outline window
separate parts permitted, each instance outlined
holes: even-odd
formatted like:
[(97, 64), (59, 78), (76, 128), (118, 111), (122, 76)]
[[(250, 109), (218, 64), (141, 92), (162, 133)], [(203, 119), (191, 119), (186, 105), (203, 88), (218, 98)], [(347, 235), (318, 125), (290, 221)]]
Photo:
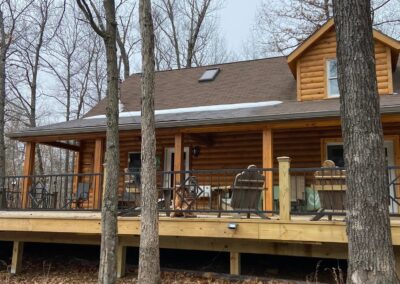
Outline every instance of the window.
[(332, 144), (334, 143), (330, 144), (327, 144), (326, 148), (327, 158), (328, 160), (332, 160), (335, 164), (336, 166), (340, 167), (344, 167), (344, 158), (343, 145), (342, 143), (338, 143)]
[(129, 153), (128, 160), (128, 168), (130, 172), (140, 172), (141, 166), (141, 153)]
[(327, 61), (327, 91), (328, 97), (332, 98), (333, 97), (339, 97), (339, 91), (337, 77), (337, 60), (335, 59), (330, 59), (328, 60)]

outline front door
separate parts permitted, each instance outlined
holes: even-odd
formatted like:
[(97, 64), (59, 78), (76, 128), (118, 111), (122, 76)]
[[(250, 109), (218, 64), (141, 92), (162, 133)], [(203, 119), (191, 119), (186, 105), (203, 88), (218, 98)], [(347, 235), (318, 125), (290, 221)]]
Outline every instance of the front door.
[[(164, 169), (166, 172), (170, 172), (174, 171), (174, 161), (175, 151), (174, 147), (168, 147), (170, 148), (165, 148)], [(168, 174), (164, 176), (164, 187), (168, 188), (172, 188), (174, 185), (174, 179), (173, 174)], [(189, 171), (189, 156), (190, 158), (189, 151), (189, 147), (185, 147), (184, 150), (184, 169), (185, 171)], [(186, 178), (190, 175), (186, 174)]]

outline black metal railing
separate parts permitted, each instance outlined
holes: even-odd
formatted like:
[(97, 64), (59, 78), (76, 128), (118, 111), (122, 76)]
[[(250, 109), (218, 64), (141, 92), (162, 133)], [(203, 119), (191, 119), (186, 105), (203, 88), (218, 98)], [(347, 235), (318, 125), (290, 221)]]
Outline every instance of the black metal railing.
[[(325, 216), (331, 219), (333, 215), (342, 216), (346, 215), (346, 192), (347, 188), (346, 181), (346, 168), (335, 167), (333, 168), (290, 168), (291, 184), (291, 200), (292, 204), (291, 215), (314, 215), (313, 220), (318, 220)], [(391, 216), (399, 215), (400, 201), (400, 166), (387, 166), (389, 198), (390, 199), (388, 205)]]
[[(102, 174), (50, 174), (48, 175), (18, 176), (8, 176), (0, 179), (0, 189), (1, 209), (16, 210), (14, 209), (37, 210), (95, 210), (100, 208), (101, 191), (95, 189), (97, 184), (102, 184)], [(101, 186), (96, 187), (101, 189)]]
[[(157, 173), (158, 206), (160, 214), (164, 214), (168, 216), (185, 216), (189, 217), (194, 215), (215, 216), (219, 217), (224, 214), (244, 214), (248, 215), (253, 214), (263, 217), (268, 213), (274, 213), (273, 209), (268, 211), (263, 209), (263, 202), (267, 187), (265, 175), (270, 176), (277, 173), (277, 169), (262, 169), (253, 167), (249, 169), (228, 169), (206, 170), (174, 171), (163, 171)], [(122, 214), (126, 215), (131, 214), (136, 215), (140, 214), (141, 181), (139, 172), (128, 172), (121, 175), (120, 188), (118, 200), (119, 208)]]
[[(157, 173), (158, 207), (161, 216), (208, 216), (212, 217), (231, 216), (235, 214), (258, 216), (262, 218), (279, 213), (279, 173), (277, 168), (271, 168), (265, 169), (252, 167), (248, 169), (229, 169), (174, 171), (161, 171)], [(54, 174), (37, 176), (11, 176), (0, 179), (0, 208), (4, 210), (97, 210), (101, 209), (103, 174)], [(318, 220), (323, 217), (342, 216), (346, 215), (346, 169), (336, 167), (334, 168), (290, 168), (289, 172), (291, 189), (290, 210), (291, 215), (308, 215), (314, 220)], [(141, 195), (142, 187), (139, 172), (125, 172), (120, 174), (118, 196), (118, 207), (121, 215), (139, 215), (141, 210)], [(390, 198), (389, 208), (391, 215), (399, 215), (400, 201), (400, 166), (388, 168), (388, 175)], [(265, 211), (265, 202), (266, 198), (273, 203), (272, 209)]]

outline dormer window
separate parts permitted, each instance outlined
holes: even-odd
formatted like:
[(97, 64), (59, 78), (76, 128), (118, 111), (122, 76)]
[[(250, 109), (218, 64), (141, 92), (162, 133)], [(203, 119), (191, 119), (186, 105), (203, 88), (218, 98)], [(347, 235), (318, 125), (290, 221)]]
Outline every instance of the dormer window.
[(327, 94), (328, 98), (340, 97), (339, 96), (339, 92), (337, 76), (337, 60), (336, 58), (334, 59), (330, 59), (326, 61), (327, 79)]

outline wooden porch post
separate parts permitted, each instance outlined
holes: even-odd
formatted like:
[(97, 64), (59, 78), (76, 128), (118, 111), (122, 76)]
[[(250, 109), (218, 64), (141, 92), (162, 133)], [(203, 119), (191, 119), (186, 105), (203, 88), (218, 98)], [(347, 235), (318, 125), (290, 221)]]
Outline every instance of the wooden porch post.
[[(75, 157), (74, 158), (74, 167), (73, 171), (75, 175), (79, 174), (81, 170), (81, 151), (74, 153)], [(79, 177), (78, 176), (74, 176), (73, 179), (73, 192), (76, 193), (77, 191), (79, 181)]]
[[(23, 172), (23, 176), (30, 176), (34, 174), (35, 154), (35, 148), (36, 144), (33, 142), (27, 142), (25, 148), (25, 156)], [(24, 178), (23, 180), (22, 197), (22, 208), (24, 209), (28, 207), (28, 200), (29, 190), (32, 182), (31, 178)]]
[(13, 244), (12, 260), (11, 267), (11, 274), (17, 274), (21, 271), (22, 267), (22, 261), (23, 253), (24, 243), (19, 241), (14, 241)]
[[(174, 171), (180, 171), (184, 170), (184, 138), (182, 133), (179, 133), (175, 135), (174, 154)], [(180, 174), (176, 174), (175, 177), (175, 183), (173, 184), (177, 185), (180, 184), (185, 175)]]
[(279, 167), (279, 210), (280, 220), (287, 221), (291, 219), (290, 213), (291, 207), (291, 190), (290, 175), (289, 171), (290, 167), (290, 157), (278, 157)]
[[(103, 172), (104, 154), (104, 140), (101, 138), (97, 139), (96, 139), (95, 143), (94, 158), (94, 163), (93, 172), (96, 174), (102, 174)], [(100, 207), (100, 202), (102, 198), (102, 179), (100, 175), (96, 175), (94, 178), (94, 185), (93, 190), (94, 188), (93, 197), (94, 195), (93, 205), (94, 209), (99, 209)]]
[[(263, 130), (262, 138), (263, 144), (263, 163), (262, 168), (273, 168), (273, 136), (272, 129), (267, 128)], [(266, 171), (265, 174), (265, 186), (263, 207), (264, 210), (271, 211), (273, 210), (273, 175), (272, 171)]]

